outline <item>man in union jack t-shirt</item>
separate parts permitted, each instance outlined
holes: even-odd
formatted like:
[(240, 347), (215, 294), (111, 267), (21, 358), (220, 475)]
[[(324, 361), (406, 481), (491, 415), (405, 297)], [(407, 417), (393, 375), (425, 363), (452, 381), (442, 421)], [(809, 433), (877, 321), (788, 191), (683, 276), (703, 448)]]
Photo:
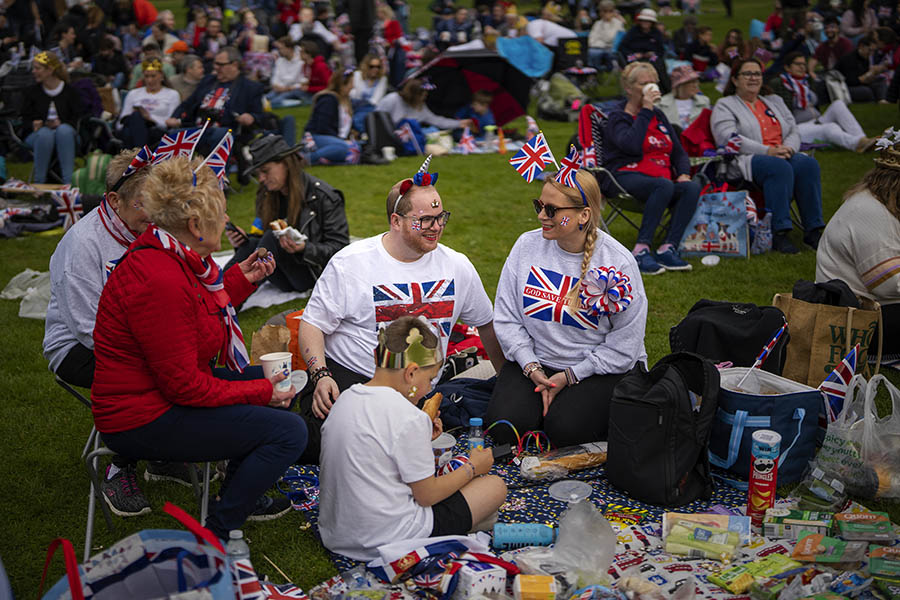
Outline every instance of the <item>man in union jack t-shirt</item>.
[(375, 365), (373, 354), (379, 330), (400, 316), (411, 315), (425, 318), (440, 337), (445, 357), (452, 325), (458, 320), (477, 327), (487, 353), (497, 369), (504, 359), (493, 330), (493, 309), (476, 270), (467, 257), (439, 243), (449, 216), (434, 185), (415, 185), (409, 179), (392, 187), (386, 202), (390, 229), (385, 233), (350, 244), (332, 257), (315, 286), (300, 325), (300, 348), (308, 365), (311, 381), (301, 396), (300, 407), (308, 426), (309, 442), (302, 462), (318, 463), (320, 427), (338, 395), (353, 384), (367, 381), (374, 375)]

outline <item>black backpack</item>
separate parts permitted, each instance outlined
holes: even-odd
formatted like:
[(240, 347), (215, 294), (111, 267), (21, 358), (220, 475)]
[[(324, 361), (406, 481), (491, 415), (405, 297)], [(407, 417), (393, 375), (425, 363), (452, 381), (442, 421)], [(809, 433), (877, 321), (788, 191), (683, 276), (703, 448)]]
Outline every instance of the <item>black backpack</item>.
[[(760, 352), (773, 337), (785, 322), (784, 312), (773, 306), (759, 306), (749, 303), (724, 302), (702, 299), (695, 304), (680, 323), (671, 328), (669, 336), (671, 352), (694, 352), (716, 363), (731, 361), (735, 367), (751, 367)], [(785, 331), (761, 368), (777, 375), (781, 374), (787, 356), (786, 347), (790, 339), (789, 331)]]
[(637, 500), (667, 506), (680, 506), (701, 498), (709, 498), (713, 492), (708, 455), (708, 444), (713, 420), (716, 413), (719, 387), (719, 373), (712, 362), (693, 353), (675, 353), (663, 358), (648, 372), (640, 363), (621, 379), (615, 388), (610, 406), (606, 475), (610, 482)]

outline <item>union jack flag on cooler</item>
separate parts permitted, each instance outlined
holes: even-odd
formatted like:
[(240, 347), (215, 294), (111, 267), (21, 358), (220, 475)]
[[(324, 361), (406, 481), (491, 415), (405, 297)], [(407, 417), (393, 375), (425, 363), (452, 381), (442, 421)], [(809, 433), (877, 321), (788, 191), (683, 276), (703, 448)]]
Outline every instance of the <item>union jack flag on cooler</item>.
[(266, 597), (261, 586), (257, 575), (250, 561), (248, 560), (239, 560), (232, 563), (232, 573), (235, 584), (236, 592), (236, 600), (265, 600)]
[(203, 131), (201, 128), (196, 128), (179, 131), (173, 135), (165, 134), (153, 153), (151, 164), (155, 165), (161, 162), (182, 156), (186, 157), (190, 157), (199, 141)]
[(560, 160), (561, 167), (555, 176), (556, 181), (568, 187), (577, 188), (575, 178), (577, 172), (581, 166), (579, 162), (579, 152), (572, 144), (569, 154)]
[(572, 289), (578, 287), (579, 281), (577, 277), (561, 274), (551, 270), (533, 266), (530, 270), (523, 292), (523, 307), (525, 315), (545, 322), (556, 322), (583, 330), (599, 328), (599, 317), (580, 309), (580, 302), (576, 295), (573, 301), (569, 296)]
[(57, 206), (59, 215), (64, 218), (63, 226), (66, 231), (78, 221), (82, 214), (81, 194), (78, 188), (70, 188), (52, 192), (51, 194)]
[(424, 318), (438, 330), (441, 336), (449, 337), (453, 323), (453, 316), (455, 304), (455, 283), (453, 279), (442, 279), (436, 281), (382, 284), (373, 286), (373, 294), (376, 322), (380, 328), (402, 316), (410, 315)]
[(833, 422), (842, 410), (850, 381), (855, 373), (860, 345), (856, 344), (821, 384), (818, 389), (825, 393), (828, 422)]
[(553, 162), (553, 157), (544, 137), (543, 133), (539, 133), (529, 140), (509, 161), (519, 174), (523, 176), (529, 184), (532, 182), (538, 173), (542, 172), (544, 168), (548, 163)]
[(460, 151), (464, 154), (468, 154), (475, 151), (476, 149), (475, 137), (471, 133), (468, 126), (464, 128), (464, 129), (459, 142)]

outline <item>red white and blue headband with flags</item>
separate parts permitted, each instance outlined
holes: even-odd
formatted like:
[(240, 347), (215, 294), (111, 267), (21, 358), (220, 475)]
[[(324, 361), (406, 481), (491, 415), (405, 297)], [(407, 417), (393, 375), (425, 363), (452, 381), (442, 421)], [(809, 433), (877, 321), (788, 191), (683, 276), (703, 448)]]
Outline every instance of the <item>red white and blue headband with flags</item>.
[(411, 188), (413, 185), (422, 187), (435, 185), (438, 179), (438, 173), (427, 172), (433, 155), (429, 154), (415, 175), (411, 179), (407, 179), (401, 182), (400, 187), (400, 193), (394, 205), (392, 212), (396, 213), (398, 207), (401, 199)]
[(561, 184), (579, 191), (584, 206), (588, 206), (586, 196), (582, 187), (577, 180), (577, 171), (583, 166), (581, 153), (572, 145), (570, 151), (562, 160), (562, 166), (557, 162), (546, 141), (544, 134), (539, 129), (537, 134), (530, 138), (525, 144), (509, 161), (514, 168), (530, 184), (544, 168), (552, 162), (558, 170), (553, 179)]

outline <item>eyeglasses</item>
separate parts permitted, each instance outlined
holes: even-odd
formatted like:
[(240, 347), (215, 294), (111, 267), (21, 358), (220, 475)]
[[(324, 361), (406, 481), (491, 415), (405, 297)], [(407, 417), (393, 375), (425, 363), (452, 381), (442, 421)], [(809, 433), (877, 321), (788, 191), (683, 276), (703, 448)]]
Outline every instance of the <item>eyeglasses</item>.
[(540, 214), (542, 210), (543, 210), (548, 218), (554, 218), (557, 211), (571, 209), (579, 209), (584, 208), (579, 206), (559, 206), (547, 205), (543, 203), (538, 199), (533, 199), (533, 204), (536, 214)]
[(754, 72), (742, 71), (738, 74), (748, 79), (757, 79), (762, 78), (762, 72), (752, 71)]
[(402, 218), (407, 218), (412, 219), (412, 229), (432, 229), (436, 222), (441, 229), (446, 225), (449, 220), (451, 213), (448, 211), (443, 211), (437, 215), (429, 215), (418, 217), (407, 215), (398, 215)]
[(219, 67), (223, 67), (233, 64), (231, 63), (235, 61), (230, 61), (226, 62), (213, 62), (214, 66)]
[(370, 64), (369, 63), (368, 68), (372, 69), (376, 69), (381, 68), (381, 64), (380, 63), (376, 63), (374, 64)]

